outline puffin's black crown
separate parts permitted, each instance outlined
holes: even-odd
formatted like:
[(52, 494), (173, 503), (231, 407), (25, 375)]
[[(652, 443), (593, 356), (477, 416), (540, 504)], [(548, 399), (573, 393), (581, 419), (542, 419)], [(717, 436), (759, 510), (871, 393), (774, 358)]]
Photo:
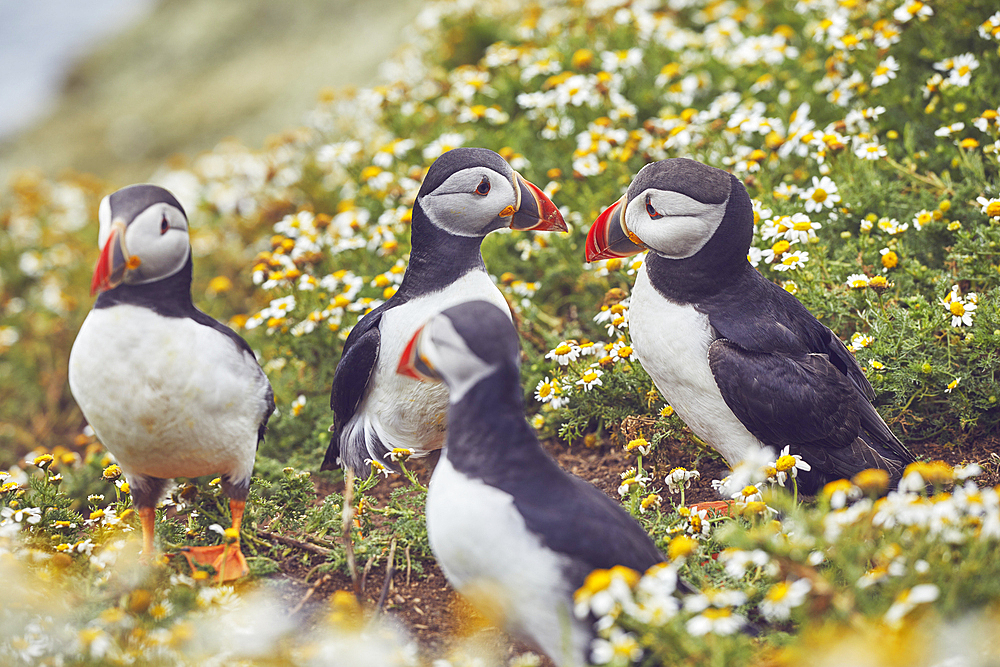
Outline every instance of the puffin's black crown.
[(463, 303), (452, 307), (442, 312), (451, 322), (456, 331), (463, 339), (471, 351), (488, 364), (519, 366), (520, 354), (519, 338), (509, 317), (498, 306), (486, 301), (478, 300)]
[(121, 218), (130, 223), (140, 213), (156, 203), (165, 203), (178, 209), (187, 217), (184, 209), (177, 199), (166, 189), (152, 184), (135, 184), (118, 190), (109, 196), (109, 202), (112, 218)]
[(485, 166), (507, 176), (511, 173), (511, 167), (500, 155), (491, 150), (478, 147), (460, 147), (446, 152), (436, 159), (429, 169), (422, 183), (418, 196), (434, 191), (438, 187), (453, 174), (462, 169), (479, 166)]
[(732, 176), (726, 171), (706, 165), (688, 158), (671, 158), (652, 163), (646, 166), (637, 174), (628, 190), (629, 201), (649, 188), (653, 188), (678, 192), (705, 204), (722, 204), (729, 198), (732, 187)]

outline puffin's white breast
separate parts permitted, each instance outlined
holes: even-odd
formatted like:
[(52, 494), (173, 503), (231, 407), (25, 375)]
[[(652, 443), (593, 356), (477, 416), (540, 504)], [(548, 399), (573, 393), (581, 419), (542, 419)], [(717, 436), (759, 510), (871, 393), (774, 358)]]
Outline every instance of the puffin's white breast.
[(763, 446), (740, 422), (726, 404), (716, 383), (708, 361), (708, 348), (716, 337), (707, 315), (698, 311), (691, 305), (672, 302), (654, 289), (643, 266), (636, 279), (629, 311), (629, 328), (636, 356), (661, 393), (693, 432), (720, 452), (731, 466), (746, 458), (747, 451)]
[(223, 333), (187, 318), (168, 318), (142, 307), (127, 305), (92, 310), (83, 324), (70, 354), (69, 379), (71, 391), (99, 438), (116, 457), (126, 472), (163, 478), (227, 473), (236, 481), (249, 476), (253, 468), (259, 425), (266, 409), (267, 380), (256, 361)]
[(485, 300), (493, 303), (509, 314), (509, 308), (503, 296), (484, 271), (475, 270), (469, 272), (440, 291), (421, 296), (384, 312), (380, 326), (381, 342), (377, 363), (368, 394), (359, 407), (357, 419), (364, 419), (387, 447), (401, 446), (412, 448), (419, 457), (444, 445), (448, 391), (444, 385), (417, 381), (396, 372), (404, 348), (418, 328), (433, 316), (454, 305), (473, 300)]
[(513, 496), (456, 470), (448, 459), (446, 450), (434, 471), (429, 487), (426, 510), (428, 537), (433, 553), (450, 583), (495, 623), (508, 628), (511, 633), (534, 643), (560, 665), (583, 665), (590, 636), (585, 624), (572, 616), (572, 593), (562, 577), (565, 557), (545, 547), (538, 536), (530, 532), (514, 504)]

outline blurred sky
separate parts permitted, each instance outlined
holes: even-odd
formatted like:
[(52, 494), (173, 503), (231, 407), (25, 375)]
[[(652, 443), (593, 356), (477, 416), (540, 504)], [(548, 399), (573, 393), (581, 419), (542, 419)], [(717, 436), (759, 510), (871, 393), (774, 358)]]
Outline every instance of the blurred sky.
[(155, 0), (0, 0), (0, 139), (44, 116), (57, 96), (64, 77), (76, 59), (84, 55), (103, 39), (127, 27), (147, 14), (155, 4)]

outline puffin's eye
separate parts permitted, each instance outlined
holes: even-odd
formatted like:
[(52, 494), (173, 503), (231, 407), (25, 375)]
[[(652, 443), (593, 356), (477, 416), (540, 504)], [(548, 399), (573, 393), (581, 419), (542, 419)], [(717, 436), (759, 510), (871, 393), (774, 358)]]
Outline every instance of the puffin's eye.
[(490, 191), (490, 183), (488, 178), (484, 176), (482, 180), (475, 191), (476, 194), (483, 196), (487, 195)]
[(647, 213), (651, 219), (658, 219), (663, 217), (663, 214), (658, 212), (651, 204), (651, 199), (649, 195), (647, 195), (646, 204), (646, 209)]
[(170, 227), (167, 217), (166, 218), (165, 213), (161, 219), (160, 230), (161, 235), (166, 233)]

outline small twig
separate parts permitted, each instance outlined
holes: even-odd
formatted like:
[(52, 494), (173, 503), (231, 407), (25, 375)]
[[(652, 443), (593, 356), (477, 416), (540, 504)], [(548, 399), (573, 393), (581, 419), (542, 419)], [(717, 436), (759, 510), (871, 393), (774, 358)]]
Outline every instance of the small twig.
[(408, 588), (411, 583), (410, 579), (411, 571), (410, 546), (408, 545), (405, 550), (406, 562), (406, 581)]
[(268, 531), (258, 530), (258, 534), (270, 540), (320, 555), (327, 556), (333, 552), (328, 549), (289, 537)]
[(386, 573), (384, 582), (378, 603), (376, 609), (376, 614), (380, 614), (382, 611), (396, 570), (394, 560), (397, 539), (393, 538), (390, 547), (386, 569)]
[(372, 554), (367, 561), (362, 573), (361, 580), (361, 592), (363, 593), (365, 589), (368, 576), (372, 567), (377, 554)]
[(330, 579), (330, 575), (328, 574), (321, 578), (309, 588), (303, 597), (295, 607), (290, 611), (290, 615), (294, 615), (300, 611), (305, 603), (310, 599), (319, 586), (326, 582)]
[(309, 570), (304, 576), (303, 580), (307, 585), (315, 572), (322, 567), (328, 565), (328, 563), (320, 563)]
[(336, 549), (338, 545), (336, 543), (316, 537), (312, 535), (306, 535), (305, 538), (307, 541), (313, 544), (330, 549)]
[(353, 517), (354, 473), (349, 467), (345, 467), (344, 486), (344, 496), (342, 514), (342, 535), (344, 539), (347, 565), (352, 578), (355, 596), (360, 602), (361, 596), (361, 583), (359, 579), (351, 535), (351, 526)]

